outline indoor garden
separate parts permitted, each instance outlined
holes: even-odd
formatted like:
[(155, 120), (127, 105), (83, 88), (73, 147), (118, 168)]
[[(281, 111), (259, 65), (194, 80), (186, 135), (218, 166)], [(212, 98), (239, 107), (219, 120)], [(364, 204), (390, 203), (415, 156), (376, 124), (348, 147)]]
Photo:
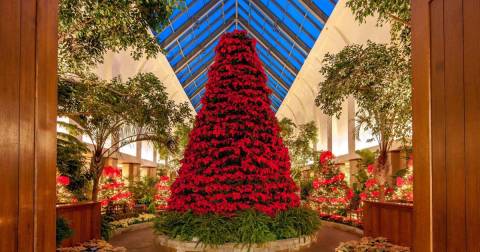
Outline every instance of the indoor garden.
[(407, 251), (413, 246), (413, 184), (411, 15), (410, 1), (321, 0), (317, 1), (231, 0), (214, 1), (132, 0), (125, 1), (59, 0), (57, 90), (58, 94), (56, 148), (56, 241), (57, 251)]

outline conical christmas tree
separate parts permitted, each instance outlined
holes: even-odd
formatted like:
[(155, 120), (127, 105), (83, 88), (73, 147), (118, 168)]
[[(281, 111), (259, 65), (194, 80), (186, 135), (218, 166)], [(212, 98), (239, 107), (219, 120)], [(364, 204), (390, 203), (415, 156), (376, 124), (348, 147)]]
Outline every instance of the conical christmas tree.
[(266, 85), (267, 78), (255, 50), (255, 40), (251, 38), (243, 31), (235, 31), (222, 36), (216, 50), (215, 62), (209, 70), (205, 95), (202, 101), (203, 107), (197, 115), (178, 177), (171, 187), (172, 194), (168, 204), (169, 210), (184, 212), (190, 210), (197, 214), (213, 213), (228, 216), (242, 210), (253, 209), (272, 216), (283, 210), (299, 206), (299, 198), (296, 193), (297, 187), (290, 176), (290, 162), (288, 153), (279, 135), (278, 123), (270, 107), (269, 90)]

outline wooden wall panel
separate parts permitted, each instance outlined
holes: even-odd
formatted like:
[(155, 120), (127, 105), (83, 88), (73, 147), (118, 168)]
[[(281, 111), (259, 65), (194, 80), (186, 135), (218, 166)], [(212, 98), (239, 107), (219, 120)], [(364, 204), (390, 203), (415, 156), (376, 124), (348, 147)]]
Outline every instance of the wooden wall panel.
[[(415, 179), (415, 251), (480, 251), (480, 243), (477, 236), (480, 232), (480, 164), (478, 160), (480, 133), (480, 38), (478, 27), (480, 27), (480, 0), (418, 0), (413, 2), (413, 49), (414, 133)], [(430, 219), (430, 225), (422, 226), (427, 223), (426, 219)], [(421, 152), (430, 152), (431, 158), (426, 154)], [(420, 129), (423, 134), (415, 130)]]
[(480, 31), (480, 1), (476, 0), (465, 0), (463, 3), (463, 16), (465, 21), (463, 24), (464, 42), (463, 40), (464, 52), (464, 60), (463, 64), (465, 101), (465, 146), (466, 150), (465, 154), (466, 192), (466, 232), (467, 238), (466, 245), (469, 251), (480, 251), (480, 241), (478, 237), (480, 233), (480, 164), (479, 160), (480, 146)]
[(363, 219), (364, 235), (371, 237), (385, 237), (394, 243), (400, 245), (411, 247), (413, 239), (413, 205), (409, 204), (402, 204), (390, 202), (370, 202), (366, 201), (364, 207), (364, 215)]
[(76, 244), (94, 239), (101, 239), (101, 207), (100, 202), (87, 202), (85, 203), (62, 205), (56, 207), (57, 216), (62, 217), (68, 221), (71, 228), (73, 229), (74, 233), (72, 237), (62, 242), (62, 246), (66, 247), (75, 245)]
[(0, 191), (2, 206), (0, 210), (0, 251), (32, 251), (55, 251), (55, 168), (56, 146), (55, 142), (56, 126), (56, 82), (57, 18), (58, 0), (10, 0), (0, 2), (0, 69), (0, 136), (0, 172), (1, 176)]

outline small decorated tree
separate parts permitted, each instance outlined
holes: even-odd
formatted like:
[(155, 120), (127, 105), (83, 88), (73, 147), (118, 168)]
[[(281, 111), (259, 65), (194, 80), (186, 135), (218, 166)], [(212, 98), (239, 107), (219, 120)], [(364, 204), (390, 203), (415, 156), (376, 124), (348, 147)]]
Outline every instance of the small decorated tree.
[(334, 162), (334, 155), (329, 151), (323, 151), (320, 156), (320, 160), (319, 164), (320, 168), (320, 176), (313, 181), (313, 186), (314, 190), (310, 198), (310, 203), (313, 209), (317, 210), (320, 214), (326, 216), (345, 215), (348, 206), (351, 198), (353, 197), (353, 193), (348, 186), (345, 180), (344, 181), (345, 176)]
[(103, 168), (103, 179), (100, 188), (100, 200), (102, 207), (106, 207), (110, 204), (127, 204), (131, 205), (133, 202), (131, 198), (132, 193), (128, 191), (123, 180), (122, 175), (122, 171), (116, 167), (108, 166)]
[(170, 197), (170, 185), (169, 187), (170, 178), (167, 176), (160, 176), (159, 180), (155, 186), (156, 190), (155, 199), (156, 210), (163, 210), (167, 209), (168, 198)]

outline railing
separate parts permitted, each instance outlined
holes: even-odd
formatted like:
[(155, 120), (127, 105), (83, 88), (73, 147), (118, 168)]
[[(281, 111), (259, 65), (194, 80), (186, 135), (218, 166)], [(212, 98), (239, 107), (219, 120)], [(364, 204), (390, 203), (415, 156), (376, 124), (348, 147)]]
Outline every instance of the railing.
[(73, 229), (73, 236), (67, 239), (62, 242), (62, 246), (65, 247), (73, 246), (76, 244), (94, 239), (100, 239), (101, 234), (101, 207), (100, 202), (85, 202), (83, 203), (69, 204), (61, 205), (57, 205), (56, 210), (57, 218), (61, 217), (65, 219), (69, 224), (70, 228)]
[(385, 202), (375, 202), (368, 201), (364, 202), (363, 221), (364, 235), (371, 237), (384, 237), (395, 244), (411, 247), (413, 239), (413, 204), (409, 203)]

